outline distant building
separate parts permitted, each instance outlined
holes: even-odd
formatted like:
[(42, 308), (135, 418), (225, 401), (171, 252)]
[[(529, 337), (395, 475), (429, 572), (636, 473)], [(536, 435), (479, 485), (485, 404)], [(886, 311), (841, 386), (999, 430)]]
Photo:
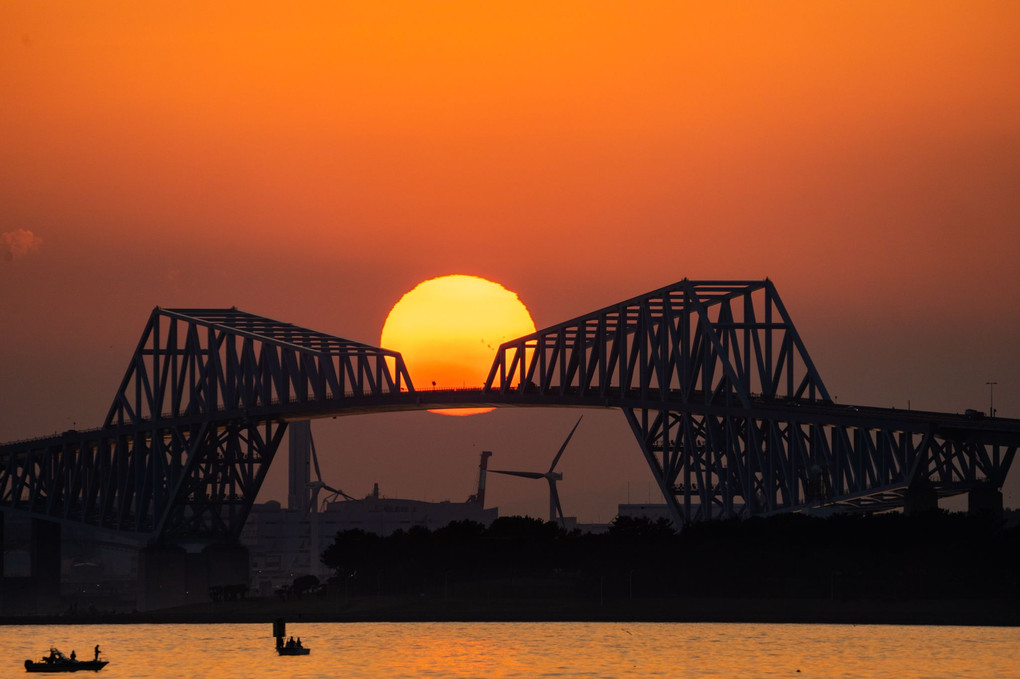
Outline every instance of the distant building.
[[(624, 516), (638, 518), (643, 517), (655, 522), (661, 518), (672, 522), (672, 517), (666, 504), (646, 503), (642, 504), (618, 504), (618, 516)], [(711, 512), (711, 519), (722, 519), (727, 518), (721, 507), (713, 506)], [(739, 516), (743, 515), (745, 507), (742, 503), (733, 503), (733, 516)], [(691, 511), (696, 514), (700, 509), (701, 505), (692, 502)]]
[(241, 535), (241, 543), (249, 549), (250, 556), (252, 588), (259, 594), (271, 594), (274, 590), (292, 583), (296, 577), (309, 574), (324, 580), (332, 574), (320, 561), (320, 555), (333, 541), (337, 532), (356, 529), (383, 536), (402, 530), (420, 527), (433, 531), (456, 521), (470, 520), (487, 526), (498, 517), (498, 508), (483, 508), (478, 502), (430, 502), (379, 496), (377, 490), (367, 498), (330, 502), (319, 512), (286, 509), (274, 501), (254, 505)]
[[(250, 552), (251, 588), (258, 594), (268, 595), (303, 575), (314, 575), (323, 581), (332, 574), (320, 561), (320, 556), (340, 531), (357, 529), (383, 536), (417, 527), (435, 530), (452, 522), (470, 520), (487, 526), (498, 517), (498, 508), (484, 508), (485, 475), (488, 452), (482, 452), (478, 492), (464, 502), (432, 502), (381, 496), (377, 485), (367, 497), (356, 499), (326, 485), (319, 479), (312, 481), (310, 472), (315, 452), (308, 421), (290, 424), (289, 479), (288, 508), (275, 501), (253, 505), (241, 536), (241, 542)], [(322, 490), (330, 491), (337, 500), (318, 506), (318, 493)]]
[[(321, 564), (320, 557), (338, 532), (355, 529), (383, 536), (417, 527), (434, 531), (456, 521), (473, 521), (488, 527), (498, 516), (498, 508), (484, 508), (488, 451), (482, 451), (477, 492), (463, 502), (432, 502), (401, 498), (392, 498), (381, 495), (377, 485), (367, 497), (355, 498), (325, 484), (321, 478), (312, 481), (310, 470), (318, 468), (309, 422), (294, 422), (289, 425), (288, 507), (272, 501), (253, 505), (241, 536), (241, 542), (250, 552), (251, 587), (256, 595), (269, 595), (304, 575), (313, 575), (324, 581), (333, 574)], [(670, 518), (666, 505), (629, 505), (620, 505), (620, 515), (645, 515), (653, 519)], [(586, 533), (601, 533), (608, 531), (608, 524), (580, 524), (575, 517), (564, 517), (563, 525), (566, 530), (580, 530)], [(318, 496), (321, 491), (328, 491), (332, 496), (320, 504)]]
[(608, 533), (611, 524), (603, 523), (579, 523), (575, 521), (574, 525), (567, 524), (566, 528), (569, 530), (576, 529), (585, 534), (599, 534)]
[(664, 504), (642, 503), (644, 504), (622, 504), (618, 505), (618, 516), (632, 518), (646, 518), (654, 522), (660, 519), (665, 519), (672, 522), (672, 517), (669, 510), (668, 505)]
[(487, 526), (498, 517), (497, 508), (484, 509), (478, 502), (430, 502), (407, 499), (386, 498), (374, 493), (361, 500), (348, 500), (329, 503), (321, 514), (322, 526), (330, 536), (341, 530), (358, 529), (384, 536), (399, 530), (407, 530), (413, 527), (421, 527), (432, 531), (457, 521), (473, 521)]

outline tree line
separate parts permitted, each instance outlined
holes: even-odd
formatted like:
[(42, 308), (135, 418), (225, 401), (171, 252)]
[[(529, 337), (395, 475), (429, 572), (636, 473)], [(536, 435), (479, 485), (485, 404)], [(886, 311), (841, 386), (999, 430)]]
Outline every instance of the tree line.
[(1020, 526), (1007, 527), (1002, 520), (938, 511), (919, 514), (838, 515), (824, 518), (795, 514), (694, 524), (677, 533), (667, 521), (619, 516), (604, 534), (562, 530), (557, 524), (522, 516), (500, 517), (488, 526), (465, 520), (434, 531), (416, 527), (384, 537), (358, 530), (340, 531), (320, 558), (333, 571), (332, 586), (343, 587), (344, 596), (409, 595), (456, 597), (589, 597), (595, 595), (625, 597), (721, 597), (846, 598), (899, 600), (923, 598), (1020, 598)]

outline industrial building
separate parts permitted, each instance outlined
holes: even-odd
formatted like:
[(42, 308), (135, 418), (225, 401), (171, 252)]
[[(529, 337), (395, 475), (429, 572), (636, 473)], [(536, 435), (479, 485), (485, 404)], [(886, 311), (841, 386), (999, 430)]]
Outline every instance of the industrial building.
[[(269, 595), (304, 575), (313, 575), (324, 581), (331, 573), (320, 562), (320, 555), (340, 531), (357, 529), (384, 536), (397, 531), (419, 527), (434, 531), (452, 522), (470, 520), (487, 526), (498, 517), (498, 508), (484, 508), (486, 467), (490, 452), (482, 451), (477, 492), (463, 502), (435, 502), (387, 497), (381, 494), (377, 484), (367, 497), (355, 498), (322, 482), (309, 421), (291, 423), (289, 433), (288, 507), (274, 501), (254, 504), (241, 534), (241, 543), (250, 551), (250, 587), (257, 595)], [(319, 497), (322, 491), (329, 493), (321, 502)]]

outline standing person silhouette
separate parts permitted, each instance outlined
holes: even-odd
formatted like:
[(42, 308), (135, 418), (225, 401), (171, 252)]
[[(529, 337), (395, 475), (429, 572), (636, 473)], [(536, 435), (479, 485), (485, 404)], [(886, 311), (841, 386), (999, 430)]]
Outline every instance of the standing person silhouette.
[(100, 653), (100, 649), (98, 644), (97, 644), (94, 649), (95, 655), (95, 660), (99, 660), (98, 659)]

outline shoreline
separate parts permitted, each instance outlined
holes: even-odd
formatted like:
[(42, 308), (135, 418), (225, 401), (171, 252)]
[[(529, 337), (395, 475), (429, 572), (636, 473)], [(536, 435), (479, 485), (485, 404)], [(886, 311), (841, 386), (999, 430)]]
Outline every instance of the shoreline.
[(909, 625), (1020, 626), (1020, 606), (1013, 600), (959, 600), (933, 599), (901, 601), (810, 599), (757, 599), (695, 598), (607, 600), (603, 602), (578, 599), (439, 599), (423, 597), (358, 597), (345, 601), (304, 600), (294, 601), (256, 600), (199, 604), (142, 612), (104, 612), (41, 616), (0, 616), (0, 625), (171, 624), (268, 623), (281, 617), (288, 622), (317, 623), (426, 622), (614, 622)]

